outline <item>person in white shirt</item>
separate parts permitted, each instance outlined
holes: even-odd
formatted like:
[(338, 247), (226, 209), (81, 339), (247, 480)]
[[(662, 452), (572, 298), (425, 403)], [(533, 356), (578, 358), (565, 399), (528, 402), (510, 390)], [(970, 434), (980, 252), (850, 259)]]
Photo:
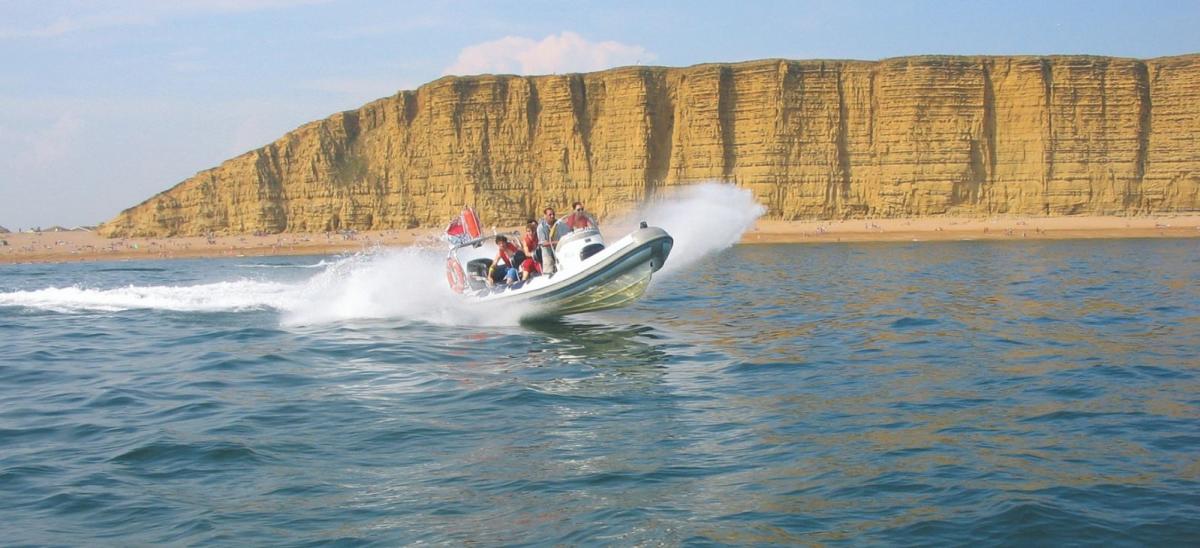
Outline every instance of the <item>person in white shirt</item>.
[(537, 229), (538, 243), (542, 251), (542, 266), (544, 274), (551, 275), (557, 271), (557, 259), (555, 255), (555, 246), (560, 238), (572, 230), (563, 220), (558, 219), (553, 208), (547, 207), (544, 211), (544, 216)]

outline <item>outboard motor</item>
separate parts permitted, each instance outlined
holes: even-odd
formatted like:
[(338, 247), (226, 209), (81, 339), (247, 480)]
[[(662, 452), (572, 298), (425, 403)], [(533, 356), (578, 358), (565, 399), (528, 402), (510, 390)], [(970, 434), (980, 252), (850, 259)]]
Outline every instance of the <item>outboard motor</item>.
[(467, 282), (471, 289), (480, 289), (487, 287), (486, 280), (488, 276), (488, 271), (492, 263), (492, 259), (483, 258), (471, 260), (467, 264)]
[(488, 269), (491, 267), (492, 259), (482, 258), (472, 260), (467, 263), (467, 269), (468, 273), (475, 276), (486, 277)]

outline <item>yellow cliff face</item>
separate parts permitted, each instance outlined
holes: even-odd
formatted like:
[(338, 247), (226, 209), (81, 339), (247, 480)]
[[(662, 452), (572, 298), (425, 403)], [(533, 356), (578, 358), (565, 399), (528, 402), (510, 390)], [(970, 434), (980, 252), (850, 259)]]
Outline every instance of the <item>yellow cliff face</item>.
[(937, 216), (1117, 214), (1122, 216), (1200, 210), (1200, 55), (1144, 60), (1080, 56), (1026, 57), (909, 57), (876, 62), (771, 60), (681, 68), (629, 67), (593, 73), (528, 77), (504, 76), (449, 77), (298, 128), (274, 142), (200, 173), (126, 211), (100, 228), (108, 237), (402, 228), (440, 225), (463, 204), (475, 204), (488, 225), (515, 225), (549, 205), (561, 207), (580, 199), (601, 216), (618, 213), (670, 187), (720, 179), (752, 190), (774, 220)]

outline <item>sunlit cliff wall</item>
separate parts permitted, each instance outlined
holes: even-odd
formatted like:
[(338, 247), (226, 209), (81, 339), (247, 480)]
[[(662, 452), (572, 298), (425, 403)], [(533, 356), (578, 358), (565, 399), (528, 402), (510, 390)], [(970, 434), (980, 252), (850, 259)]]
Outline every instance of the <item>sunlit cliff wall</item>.
[(564, 206), (579, 198), (601, 216), (617, 213), (675, 186), (713, 180), (728, 181), (752, 190), (774, 219), (814, 219), (867, 217), (1108, 214), (1129, 215), (1200, 211), (1200, 55), (1143, 60), (1080, 56), (1024, 57), (909, 57), (876, 62), (771, 60), (681, 68), (627, 67), (589, 74), (450, 77), (300, 127), (271, 144), (229, 160), (127, 210), (100, 228), (109, 236), (376, 229), (440, 225), (462, 204), (476, 204), (488, 225), (510, 225), (534, 216), (545, 205)]

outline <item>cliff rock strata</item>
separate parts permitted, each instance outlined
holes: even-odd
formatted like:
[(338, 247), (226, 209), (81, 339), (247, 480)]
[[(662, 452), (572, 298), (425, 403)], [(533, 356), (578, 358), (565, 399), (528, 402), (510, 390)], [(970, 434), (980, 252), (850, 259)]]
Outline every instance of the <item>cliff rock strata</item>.
[(776, 220), (862, 217), (1104, 214), (1133, 215), (1200, 210), (1200, 54), (1147, 60), (1078, 56), (1026, 57), (909, 57), (872, 62), (771, 60), (681, 68), (627, 67), (589, 74), (450, 77), (303, 126), (268, 145), (202, 172), (122, 213), (100, 229), (108, 236), (383, 229), (440, 225), (464, 202), (477, 205), (488, 224), (515, 225), (547, 204), (563, 206), (578, 198), (601, 216), (619, 212), (670, 187), (720, 179), (751, 189)]

